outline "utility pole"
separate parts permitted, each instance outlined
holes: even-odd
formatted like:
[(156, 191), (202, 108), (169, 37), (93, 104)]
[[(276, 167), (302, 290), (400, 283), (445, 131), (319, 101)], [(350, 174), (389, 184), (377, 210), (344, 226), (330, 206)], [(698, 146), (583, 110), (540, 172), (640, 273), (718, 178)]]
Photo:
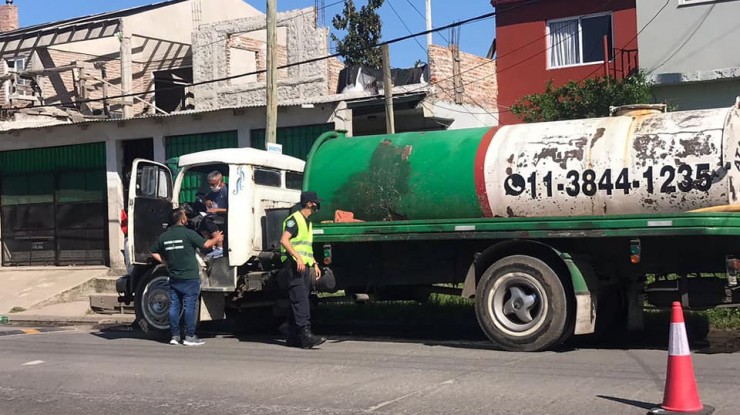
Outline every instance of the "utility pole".
[(383, 85), (384, 84), (385, 107), (386, 113), (386, 126), (387, 134), (395, 134), (393, 104), (393, 90), (390, 66), (389, 45), (386, 44), (381, 46), (382, 52), (382, 58), (384, 77)]
[[(426, 28), (427, 32), (432, 30), (432, 19), (431, 4), (431, 0), (426, 0)], [(433, 42), (433, 34), (430, 32), (427, 35), (427, 43), (428, 51)]]
[[(130, 30), (124, 26), (124, 19), (119, 19), (120, 47), (121, 73), (121, 88), (124, 95), (132, 93), (133, 78), (132, 65), (132, 39)], [(123, 117), (125, 118), (129, 118), (133, 117), (133, 99), (130, 97), (122, 97)]]
[(266, 87), (266, 125), (266, 143), (276, 143), (277, 117), (277, 105), (278, 101), (277, 90), (277, 27), (277, 0), (267, 0), (267, 57), (266, 62), (267, 66)]

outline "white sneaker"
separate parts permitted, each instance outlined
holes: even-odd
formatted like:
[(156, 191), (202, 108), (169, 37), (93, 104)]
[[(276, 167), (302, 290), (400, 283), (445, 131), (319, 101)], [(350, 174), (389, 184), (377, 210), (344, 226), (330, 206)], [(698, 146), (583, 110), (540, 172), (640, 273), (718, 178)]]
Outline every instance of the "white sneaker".
[(186, 336), (184, 341), (183, 344), (187, 346), (199, 346), (204, 344), (205, 342), (201, 339), (195, 335), (193, 336)]
[(173, 336), (170, 341), (169, 344), (172, 345), (178, 345), (181, 343), (181, 339), (180, 336)]

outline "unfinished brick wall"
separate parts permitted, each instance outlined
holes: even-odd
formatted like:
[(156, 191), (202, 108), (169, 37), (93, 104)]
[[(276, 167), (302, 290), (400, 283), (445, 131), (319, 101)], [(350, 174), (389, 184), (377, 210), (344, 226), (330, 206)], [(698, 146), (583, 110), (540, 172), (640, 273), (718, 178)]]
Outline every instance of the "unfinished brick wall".
[(0, 6), (0, 33), (5, 32), (13, 31), (19, 29), (19, 19), (18, 10), (17, 6), (10, 4), (7, 4)]
[(345, 66), (343, 62), (336, 58), (330, 58), (328, 61), (328, 94), (331, 95), (338, 93), (339, 81), (339, 75), (341, 71)]
[[(479, 106), (489, 111), (497, 111), (497, 95), (498, 89), (496, 79), (496, 62), (489, 59), (463, 52), (459, 52), (460, 64), (460, 77), (463, 85), (462, 104)], [(451, 48), (435, 45), (430, 45), (430, 82), (436, 86), (436, 98), (443, 101), (455, 102), (455, 90), (453, 76), (453, 52)]]
[[(104, 98), (104, 82), (92, 78), (102, 79), (102, 70), (95, 68), (96, 64), (104, 66), (106, 73), (106, 80), (113, 85), (108, 86), (107, 97), (114, 97), (122, 94), (121, 87), (121, 69), (120, 60), (113, 58), (104, 58), (86, 54), (49, 49), (41, 49), (36, 51), (41, 64), (45, 69), (70, 65), (76, 62), (85, 68), (81, 71), (68, 70), (50, 74), (41, 78), (39, 83), (44, 104), (69, 103), (81, 100), (83, 96), (87, 99), (97, 100)], [(148, 103), (134, 100), (134, 115), (141, 115), (152, 111), (151, 105), (154, 101), (154, 91), (153, 72), (190, 65), (190, 58), (183, 59), (163, 59), (145, 63), (133, 61), (132, 66), (132, 73), (133, 77), (132, 92), (149, 91), (151, 92), (138, 96)], [(82, 104), (85, 113), (102, 113), (104, 105), (102, 100)], [(121, 99), (110, 99), (109, 103), (110, 109), (117, 112), (121, 110)], [(79, 79), (80, 74), (85, 78), (85, 91), (83, 95), (75, 81)]]
[[(228, 43), (227, 59), (227, 67), (230, 68), (231, 60), (232, 59), (230, 51), (232, 48), (246, 50), (255, 53), (256, 59), (256, 70), (266, 70), (266, 61), (267, 49), (266, 42), (249, 37), (247, 33), (230, 36)], [(277, 66), (282, 66), (288, 64), (288, 56), (287, 47), (283, 45), (278, 45), (276, 49), (277, 55)], [(284, 78), (288, 76), (288, 69), (279, 69), (278, 74), (279, 78)], [(260, 82), (266, 82), (266, 73), (258, 73), (256, 79)], [(229, 73), (229, 76), (238, 75)]]

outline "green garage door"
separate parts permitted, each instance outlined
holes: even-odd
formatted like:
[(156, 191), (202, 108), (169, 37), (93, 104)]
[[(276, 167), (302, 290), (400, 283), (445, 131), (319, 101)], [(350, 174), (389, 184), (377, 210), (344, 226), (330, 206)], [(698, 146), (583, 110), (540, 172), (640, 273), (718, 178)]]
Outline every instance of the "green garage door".
[(107, 210), (107, 189), (105, 167), (105, 142), (91, 144), (0, 152), (0, 213), (2, 224), (3, 265), (21, 266), (26, 265), (104, 265), (108, 263)]
[[(224, 132), (219, 132), (165, 137), (165, 147), (167, 164), (173, 172), (173, 177), (175, 177), (177, 172), (177, 159), (182, 155), (207, 150), (238, 147), (238, 135), (236, 131), (228, 131)], [(196, 191), (204, 191), (207, 187), (207, 183), (202, 182), (203, 175), (189, 174), (184, 179), (179, 196), (179, 200), (184, 201), (194, 201)]]
[[(305, 160), (313, 144), (319, 136), (323, 133), (334, 129), (334, 124), (316, 124), (312, 125), (289, 127), (282, 127), (277, 129), (277, 143), (283, 145), (283, 154), (289, 155), (295, 157)], [(257, 129), (251, 131), (251, 146), (258, 149), (266, 149), (265, 138), (265, 129)]]

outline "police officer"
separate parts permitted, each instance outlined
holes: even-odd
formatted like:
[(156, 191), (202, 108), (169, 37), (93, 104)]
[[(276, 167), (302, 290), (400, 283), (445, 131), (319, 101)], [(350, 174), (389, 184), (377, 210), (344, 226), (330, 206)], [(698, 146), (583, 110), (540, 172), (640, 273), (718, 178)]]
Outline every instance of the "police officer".
[(313, 241), (312, 224), (309, 220), (310, 216), (318, 211), (320, 206), (319, 199), (316, 193), (308, 191), (301, 194), (300, 203), (301, 209), (288, 216), (283, 223), (283, 233), (280, 240), (281, 246), (281, 260), (283, 264), (282, 272), (288, 274), (288, 287), (291, 306), (288, 319), (289, 328), (286, 345), (307, 349), (324, 343), (327, 339), (313, 335), (310, 325), (310, 304), (309, 300), (311, 269), (313, 268), (316, 280), (320, 278), (321, 272), (313, 254)]

